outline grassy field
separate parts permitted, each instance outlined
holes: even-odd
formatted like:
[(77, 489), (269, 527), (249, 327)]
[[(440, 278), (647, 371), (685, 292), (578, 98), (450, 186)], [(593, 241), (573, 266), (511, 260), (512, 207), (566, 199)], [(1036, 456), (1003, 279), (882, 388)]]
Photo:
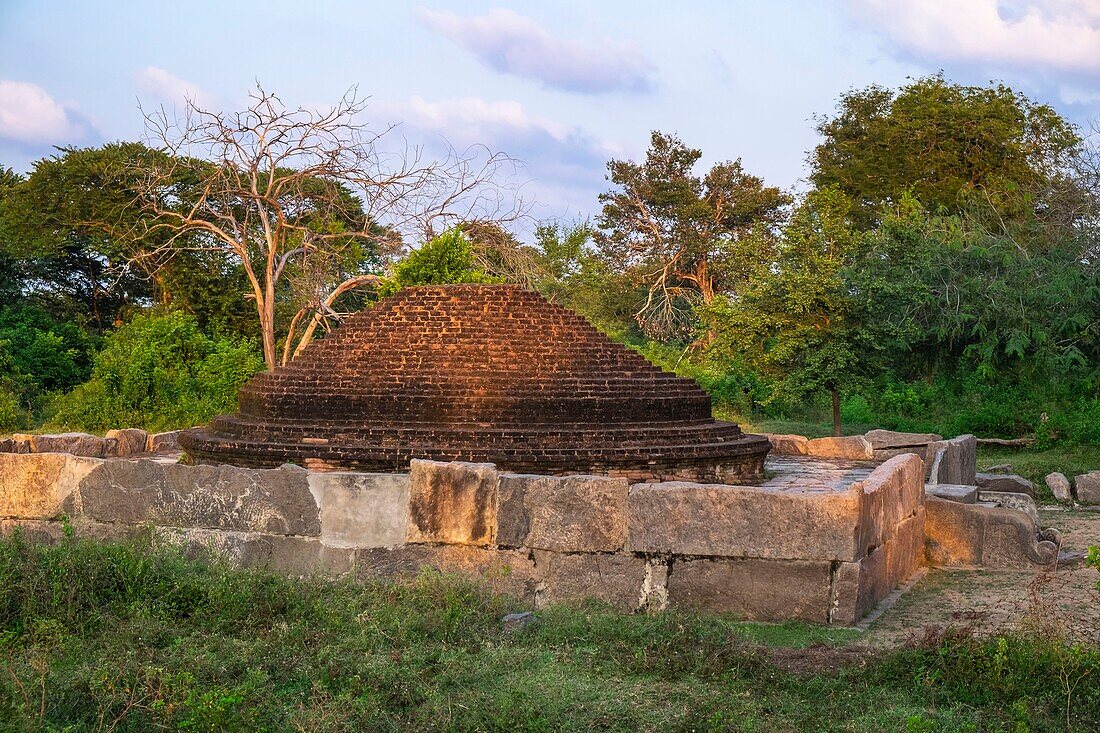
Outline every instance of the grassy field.
[(72, 539), (54, 547), (30, 546), (17, 537), (0, 544), (0, 731), (561, 731), (1095, 731), (1100, 724), (1100, 651), (1037, 638), (976, 639), (966, 633), (929, 633), (919, 645), (885, 651), (859, 646), (859, 632), (805, 626), (746, 624), (719, 616), (678, 613), (620, 616), (600, 606), (556, 607), (538, 612), (534, 623), (518, 631), (504, 631), (499, 619), (517, 605), (454, 578), (427, 573), (414, 581), (360, 585), (336, 580), (293, 580), (253, 571), (233, 570), (210, 558), (193, 560), (150, 545), (100, 545)]

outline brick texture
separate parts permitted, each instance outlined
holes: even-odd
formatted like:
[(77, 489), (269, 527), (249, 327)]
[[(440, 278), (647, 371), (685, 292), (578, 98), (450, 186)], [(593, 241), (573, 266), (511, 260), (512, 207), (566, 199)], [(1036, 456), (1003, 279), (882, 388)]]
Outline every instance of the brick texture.
[(760, 475), (769, 444), (763, 436), (744, 435), (736, 424), (712, 420), (710, 398), (692, 381), (661, 370), (633, 351), (607, 338), (580, 316), (529, 291), (501, 284), (411, 287), (348, 319), (342, 328), (312, 345), (289, 366), (255, 376), (241, 389), (238, 413), (216, 418), (209, 427), (183, 432), (179, 444), (197, 461), (264, 467), (291, 461), (310, 468), (392, 472), (406, 470), (413, 458), (447, 461), (491, 462), (508, 471), (551, 473), (578, 471), (649, 477), (708, 477), (717, 470), (748, 479)]

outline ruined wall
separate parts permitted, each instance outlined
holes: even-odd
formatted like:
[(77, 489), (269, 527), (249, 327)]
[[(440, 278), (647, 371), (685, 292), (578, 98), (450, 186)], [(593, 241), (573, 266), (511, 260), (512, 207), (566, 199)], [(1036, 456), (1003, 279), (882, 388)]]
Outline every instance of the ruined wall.
[(80, 458), (64, 454), (0, 454), (0, 531), (20, 527), (32, 538), (48, 540), (61, 536), (63, 514), (78, 535), (110, 539), (150, 530), (167, 543), (212, 547), (240, 563), (294, 573), (350, 573), (360, 578), (393, 577), (429, 566), (476, 577), (495, 590), (515, 595), (534, 607), (593, 596), (627, 612), (645, 608), (680, 607), (732, 612), (747, 619), (853, 624), (916, 569), (923, 558), (925, 512), (922, 461), (915, 455), (898, 456), (877, 467), (867, 479), (842, 490), (789, 490), (675, 482), (637, 484), (610, 476), (555, 477), (501, 473), (491, 464), (413, 462), (410, 474), (314, 472), (288, 465), (274, 470), (179, 464), (166, 461)]

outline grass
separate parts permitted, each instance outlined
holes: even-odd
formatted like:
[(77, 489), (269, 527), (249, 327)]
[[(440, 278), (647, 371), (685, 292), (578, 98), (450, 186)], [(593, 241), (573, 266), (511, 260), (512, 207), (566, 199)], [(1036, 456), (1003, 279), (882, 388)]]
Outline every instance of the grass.
[[(410, 581), (357, 584), (341, 580), (289, 579), (266, 573), (233, 569), (213, 558), (190, 559), (148, 543), (105, 545), (71, 539), (52, 547), (27, 544), (18, 536), (0, 542), (0, 731), (561, 731), (995, 731), (1062, 730), (1067, 701), (1058, 673), (1074, 663), (1071, 679), (1100, 678), (1100, 651), (1047, 641), (1012, 638), (980, 640), (965, 634), (936, 635), (911, 648), (888, 652), (852, 650), (857, 632), (793, 624), (748, 624), (720, 616), (682, 613), (624, 616), (600, 606), (554, 607), (537, 612), (535, 624), (505, 633), (499, 619), (517, 605), (454, 577), (426, 573)], [(1069, 730), (1086, 731), (1100, 727), (1100, 685), (1077, 684), (1070, 706)]]

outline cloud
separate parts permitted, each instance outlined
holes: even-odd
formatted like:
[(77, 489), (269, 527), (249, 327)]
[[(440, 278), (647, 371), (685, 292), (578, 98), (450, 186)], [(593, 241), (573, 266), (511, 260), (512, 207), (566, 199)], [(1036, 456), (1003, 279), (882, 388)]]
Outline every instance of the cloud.
[(218, 107), (218, 99), (213, 95), (208, 93), (196, 84), (182, 79), (161, 68), (154, 66), (148, 66), (134, 74), (138, 91), (149, 95), (161, 101), (185, 107), (189, 102), (203, 109), (213, 109)]
[(26, 144), (62, 144), (72, 142), (74, 138), (83, 138), (86, 131), (78, 116), (53, 99), (45, 90), (35, 84), (8, 80), (0, 80), (0, 137)]
[(443, 140), (461, 150), (473, 145), (483, 145), (494, 151), (501, 151), (522, 162), (531, 181), (524, 189), (536, 199), (539, 216), (565, 216), (588, 211), (595, 203), (596, 194), (602, 189), (605, 164), (609, 157), (620, 154), (617, 147), (597, 139), (582, 130), (531, 115), (518, 101), (489, 101), (478, 97), (432, 100), (414, 96), (404, 101), (377, 101), (368, 108), (367, 114), (380, 123), (400, 125), (396, 131), (411, 143), (425, 145), (429, 152), (438, 152)]
[(904, 0), (849, 0), (849, 4), (857, 17), (881, 29), (896, 43), (906, 50), (933, 60), (955, 60), (1066, 72), (1093, 77), (1100, 74), (1100, 0)]
[(533, 20), (508, 9), (495, 9), (482, 16), (464, 17), (452, 13), (418, 8), (415, 14), (424, 25), (454, 42), (476, 56), (481, 63), (499, 72), (536, 80), (546, 87), (572, 92), (597, 93), (616, 91), (643, 92), (651, 89), (651, 75), (655, 67), (635, 46), (605, 39), (593, 43), (553, 38)]

